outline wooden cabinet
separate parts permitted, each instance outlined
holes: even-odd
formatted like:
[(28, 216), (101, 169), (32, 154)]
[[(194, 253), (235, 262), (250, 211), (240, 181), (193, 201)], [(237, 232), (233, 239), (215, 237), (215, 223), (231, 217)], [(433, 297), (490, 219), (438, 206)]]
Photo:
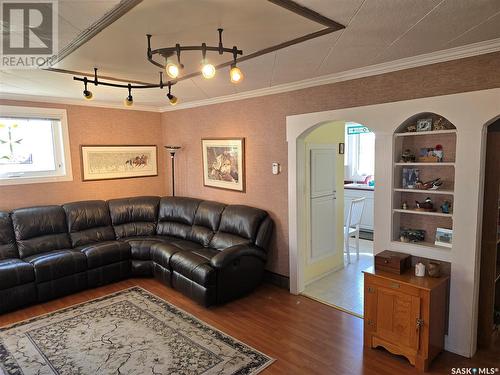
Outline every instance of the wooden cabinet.
[(400, 275), (369, 269), (364, 274), (364, 346), (371, 348), (381, 346), (394, 354), (403, 355), (419, 370), (426, 371), (431, 360), (443, 350), (446, 321), (446, 316), (448, 277), (433, 278), (427, 277), (422, 278), (414, 276), (414, 269)]

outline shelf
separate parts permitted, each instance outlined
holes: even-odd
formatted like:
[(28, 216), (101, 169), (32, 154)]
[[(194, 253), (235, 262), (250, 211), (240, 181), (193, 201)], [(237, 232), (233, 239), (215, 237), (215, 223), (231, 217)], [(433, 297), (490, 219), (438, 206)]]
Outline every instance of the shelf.
[(434, 212), (420, 211), (409, 209), (393, 209), (394, 212), (400, 213), (411, 214), (424, 215), (431, 216), (446, 217), (453, 218), (453, 215), (448, 213), (448, 214), (440, 212)]
[(455, 164), (454, 162), (411, 162), (407, 163), (403, 162), (397, 162), (393, 164), (396, 166), (453, 166), (454, 168)]
[(433, 194), (450, 195), (454, 195), (454, 192), (450, 190), (430, 190), (412, 189), (394, 188), (393, 191), (396, 192), (405, 192), (423, 194)]
[(452, 250), (452, 248), (441, 246), (436, 245), (432, 242), (423, 242), (425, 241), (419, 242), (404, 242), (397, 240), (393, 240), (392, 242), (399, 244), (407, 245), (412, 246), (423, 247), (435, 249), (446, 250)]
[(414, 136), (429, 135), (448, 134), (455, 134), (457, 133), (457, 129), (448, 129), (446, 130), (429, 131), (421, 132), (416, 132), (396, 133), (393, 135), (396, 137)]

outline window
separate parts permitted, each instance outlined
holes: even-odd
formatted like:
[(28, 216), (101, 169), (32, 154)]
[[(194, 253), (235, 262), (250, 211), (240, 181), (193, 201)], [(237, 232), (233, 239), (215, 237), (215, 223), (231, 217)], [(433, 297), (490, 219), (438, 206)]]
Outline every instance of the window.
[(72, 180), (67, 123), (66, 110), (7, 106), (0, 106), (0, 185), (9, 185), (44, 182), (67, 181)]
[(359, 124), (353, 123), (346, 123), (346, 129), (345, 156), (344, 160), (345, 168), (345, 179), (357, 181), (363, 180), (367, 176), (374, 176), (375, 144), (375, 134), (365, 127)]

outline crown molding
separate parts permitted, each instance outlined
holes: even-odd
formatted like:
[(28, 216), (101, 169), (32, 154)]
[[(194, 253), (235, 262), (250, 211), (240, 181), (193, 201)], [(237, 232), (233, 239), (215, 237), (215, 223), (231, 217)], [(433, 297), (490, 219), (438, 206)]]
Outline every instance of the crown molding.
[(160, 108), (160, 112), (166, 112), (192, 108), (246, 99), (298, 90), (318, 86), (372, 76), (443, 62), (465, 58), (500, 51), (500, 38), (489, 40), (453, 48), (396, 60), (384, 63), (308, 79), (240, 93), (178, 104), (174, 107), (170, 106), (165, 106)]
[(106, 108), (128, 110), (142, 111), (157, 112), (161, 112), (161, 108), (157, 106), (136, 104), (136, 103), (131, 107), (126, 107), (121, 103), (105, 101), (86, 100), (80, 99), (74, 99), (58, 97), (42, 96), (32, 95), (0, 93), (0, 100), (7, 100), (31, 102), (52, 104), (71, 105)]

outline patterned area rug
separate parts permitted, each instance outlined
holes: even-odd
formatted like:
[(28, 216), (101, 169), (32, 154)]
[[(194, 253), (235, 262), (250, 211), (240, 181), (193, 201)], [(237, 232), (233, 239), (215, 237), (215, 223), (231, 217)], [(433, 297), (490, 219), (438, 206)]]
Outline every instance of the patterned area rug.
[(140, 375), (181, 374), (189, 375), (202, 374), (256, 374), (272, 363), (273, 359), (209, 326), (201, 321), (139, 287), (135, 287), (117, 293), (22, 322), (0, 329), (0, 374), (72, 374), (136, 374)]

